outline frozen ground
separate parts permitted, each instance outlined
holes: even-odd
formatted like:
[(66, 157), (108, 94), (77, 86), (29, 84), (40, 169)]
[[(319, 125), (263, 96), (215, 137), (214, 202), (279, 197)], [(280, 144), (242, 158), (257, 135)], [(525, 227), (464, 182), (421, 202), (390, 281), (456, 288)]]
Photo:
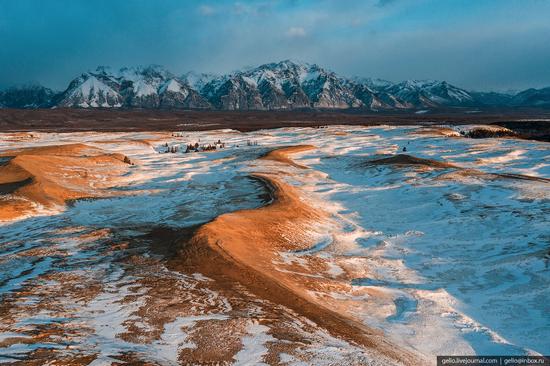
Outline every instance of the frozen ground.
[[(266, 204), (265, 188), (247, 175), (251, 172), (279, 170), (304, 193), (303, 199), (331, 214), (334, 225), (319, 230), (319, 240), (307, 252), (281, 253), (281, 260), (299, 262), (306, 256), (322, 258), (331, 269), (323, 275), (337, 278), (350, 268), (363, 275), (350, 279), (354, 290), (371, 289), (385, 296), (357, 296), (351, 293), (328, 293), (337, 300), (348, 297), (365, 303), (358, 315), (364, 323), (380, 329), (394, 342), (429, 357), (440, 354), (549, 354), (550, 327), (550, 262), (550, 183), (544, 180), (520, 179), (510, 174), (550, 179), (550, 146), (546, 143), (508, 139), (469, 139), (418, 133), (419, 127), (335, 127), (323, 128), (291, 128), (241, 133), (230, 130), (175, 134), (113, 133), (36, 134), (33, 140), (0, 139), (0, 149), (77, 142), (127, 154), (136, 164), (119, 184), (124, 197), (77, 201), (64, 208), (14, 222), (0, 223), (0, 363), (28, 359), (69, 359), (80, 364), (104, 365), (116, 361), (147, 360), (164, 366), (195, 358), (202, 342), (215, 343), (217, 328), (232, 352), (211, 351), (213, 359), (242, 364), (268, 363), (299, 364), (360, 364), (373, 361), (372, 355), (334, 337), (288, 310), (241, 292), (241, 299), (199, 274), (183, 274), (168, 267), (162, 250), (156, 250), (147, 234), (155, 230), (179, 231), (198, 226), (224, 213)], [(461, 167), (494, 175), (456, 174), (456, 169), (435, 169), (418, 166), (371, 165), (368, 161), (401, 153), (404, 146), (412, 156), (449, 162)], [(317, 148), (294, 156), (296, 162), (311, 169), (301, 169), (257, 158), (275, 147), (309, 143)], [(163, 144), (180, 145), (196, 142), (213, 143), (221, 138), (227, 148), (211, 152), (165, 154)], [(309, 341), (293, 348), (275, 337), (277, 326)], [(264, 322), (276, 313), (281, 325)], [(148, 139), (150, 144), (134, 141)]]

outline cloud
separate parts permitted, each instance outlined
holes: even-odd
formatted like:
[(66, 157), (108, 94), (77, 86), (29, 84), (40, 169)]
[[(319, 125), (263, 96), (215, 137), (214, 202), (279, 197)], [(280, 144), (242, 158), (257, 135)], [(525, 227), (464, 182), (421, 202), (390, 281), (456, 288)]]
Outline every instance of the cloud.
[(306, 32), (304, 28), (302, 27), (290, 27), (286, 32), (287, 37), (294, 38), (299, 38), (304, 37), (306, 36)]
[(102, 64), (117, 67), (153, 63), (162, 64), (174, 72), (181, 73), (191, 70), (225, 73), (242, 66), (286, 59), (301, 59), (322, 65), (344, 75), (372, 76), (395, 80), (414, 78), (445, 79), (460, 86), (475, 89), (540, 87), (550, 85), (550, 45), (548, 41), (550, 1), (519, 2), (514, 0), (471, 1), (466, 5), (451, 1), (431, 0), (406, 1), (400, 0), (197, 0), (193, 1), (171, 0), (158, 1), (62, 0), (47, 3), (34, 0), (0, 1), (0, 42), (3, 52), (11, 57), (0, 57), (0, 85), (20, 84), (34, 79), (50, 87), (63, 90), (70, 80), (84, 71)]
[(198, 9), (200, 14), (206, 16), (210, 16), (215, 14), (216, 13), (216, 9), (214, 7), (207, 5), (201, 5)]

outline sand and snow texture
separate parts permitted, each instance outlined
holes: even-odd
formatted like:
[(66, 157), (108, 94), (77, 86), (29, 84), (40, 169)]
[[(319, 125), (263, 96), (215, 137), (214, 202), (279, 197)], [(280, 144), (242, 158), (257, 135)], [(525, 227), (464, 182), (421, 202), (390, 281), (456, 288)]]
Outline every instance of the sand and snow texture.
[[(324, 128), (290, 128), (242, 133), (233, 130), (174, 133), (54, 133), (3, 134), (0, 143), (0, 204), (4, 209), (0, 229), (0, 362), (47, 364), (102, 365), (137, 362), (170, 365), (193, 363), (306, 365), (311, 364), (404, 364), (376, 341), (381, 336), (401, 354), (433, 362), (437, 354), (548, 354), (550, 255), (548, 229), (550, 222), (550, 145), (513, 139), (466, 139), (449, 128), (385, 127), (332, 127)], [(257, 252), (229, 243), (219, 245), (253, 273), (265, 272), (256, 280), (283, 284), (296, 298), (320, 310), (307, 311), (263, 290), (229, 270), (221, 277), (201, 260), (188, 263), (181, 255), (200, 255), (184, 245), (202, 225), (202, 232), (216, 232), (222, 239), (243, 234), (204, 228), (204, 224), (230, 211), (238, 213), (223, 220), (250, 220), (250, 226), (261, 221), (264, 243)], [(270, 203), (274, 196), (264, 184), (266, 179), (288, 188), (300, 213), (295, 217), (280, 210), (254, 210)], [(336, 311), (365, 333), (365, 339), (350, 339), (336, 318), (323, 325), (320, 320), (325, 308)], [(226, 148), (205, 152), (184, 154), (187, 143), (213, 144), (220, 139)], [(165, 147), (182, 146), (177, 153), (165, 153)]]

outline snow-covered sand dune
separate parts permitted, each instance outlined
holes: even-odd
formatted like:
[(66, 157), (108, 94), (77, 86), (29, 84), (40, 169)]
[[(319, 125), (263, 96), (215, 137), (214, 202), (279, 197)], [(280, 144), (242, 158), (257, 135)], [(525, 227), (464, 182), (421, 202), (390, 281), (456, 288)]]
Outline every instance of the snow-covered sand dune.
[[(466, 139), (447, 129), (333, 126), (325, 128), (289, 128), (242, 133), (231, 130), (172, 133), (65, 133), (1, 134), (0, 153), (28, 147), (81, 143), (101, 151), (124, 154), (133, 164), (118, 175), (108, 175), (108, 195), (35, 210), (28, 216), (0, 222), (0, 363), (28, 360), (100, 365), (116, 362), (145, 361), (163, 365), (208, 362), (247, 364), (397, 364), (403, 362), (374, 347), (355, 342), (294, 307), (283, 304), (243, 281), (216, 276), (215, 272), (182, 264), (182, 249), (199, 227), (223, 214), (268, 205), (273, 197), (264, 183), (253, 176), (273, 177), (295, 190), (299, 200), (320, 215), (310, 217), (307, 225), (285, 223), (274, 231), (281, 242), (302, 244), (295, 247), (276, 247), (270, 260), (259, 267), (270, 277), (284, 282), (309, 303), (336, 310), (343, 316), (381, 336), (405, 354), (435, 363), (435, 354), (548, 354), (550, 275), (550, 182), (550, 146), (544, 143), (511, 139)], [(183, 153), (188, 143), (213, 144), (220, 139), (226, 147), (206, 152)], [(12, 189), (0, 197), (2, 201), (33, 199)], [(265, 155), (276, 148), (296, 145), (312, 145), (288, 151), (289, 155)], [(52, 180), (71, 181), (74, 170), (64, 169)], [(248, 230), (267, 231), (270, 216), (262, 216), (263, 227)], [(173, 146), (181, 147), (177, 153), (163, 153)]]

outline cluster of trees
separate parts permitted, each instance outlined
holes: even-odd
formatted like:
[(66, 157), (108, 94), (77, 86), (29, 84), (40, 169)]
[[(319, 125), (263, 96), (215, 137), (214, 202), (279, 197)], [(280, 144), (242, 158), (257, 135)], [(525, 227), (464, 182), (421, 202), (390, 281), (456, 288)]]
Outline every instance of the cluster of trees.
[(187, 145), (185, 153), (194, 152), (198, 152), (200, 147), (198, 142), (194, 143), (196, 144), (189, 144)]
[[(197, 142), (193, 144), (187, 144), (186, 147), (185, 153), (204, 151), (210, 151), (215, 150), (221, 148), (225, 148), (225, 143), (220, 140), (213, 144), (205, 144), (201, 145)], [(180, 151), (180, 145), (174, 145), (170, 146), (166, 142), (164, 145), (165, 149), (164, 153), (176, 153)]]
[(164, 146), (166, 147), (165, 153), (177, 153), (179, 150), (179, 146), (177, 145), (169, 146), (166, 142)]
[[(223, 142), (219, 139), (218, 141), (213, 144), (199, 144), (200, 141), (193, 144), (188, 144), (184, 146), (186, 146), (185, 153), (204, 151), (211, 151), (223, 148), (225, 148), (225, 142)], [(165, 149), (164, 153), (176, 153), (180, 151), (180, 145), (173, 145), (171, 146), (167, 143), (164, 144)], [(253, 146), (257, 145), (257, 141), (247, 141), (247, 146)], [(181, 137), (180, 135), (176, 137)]]
[(477, 127), (468, 131), (460, 130), (460, 135), (471, 138), (490, 138), (511, 137), (516, 137), (519, 135), (513, 131), (506, 128), (491, 128)]
[(220, 141), (219, 139), (216, 143), (212, 144), (207, 144), (201, 145), (197, 142), (194, 144), (188, 144), (185, 153), (203, 151), (210, 151), (215, 150), (219, 148), (225, 148), (225, 143)]

